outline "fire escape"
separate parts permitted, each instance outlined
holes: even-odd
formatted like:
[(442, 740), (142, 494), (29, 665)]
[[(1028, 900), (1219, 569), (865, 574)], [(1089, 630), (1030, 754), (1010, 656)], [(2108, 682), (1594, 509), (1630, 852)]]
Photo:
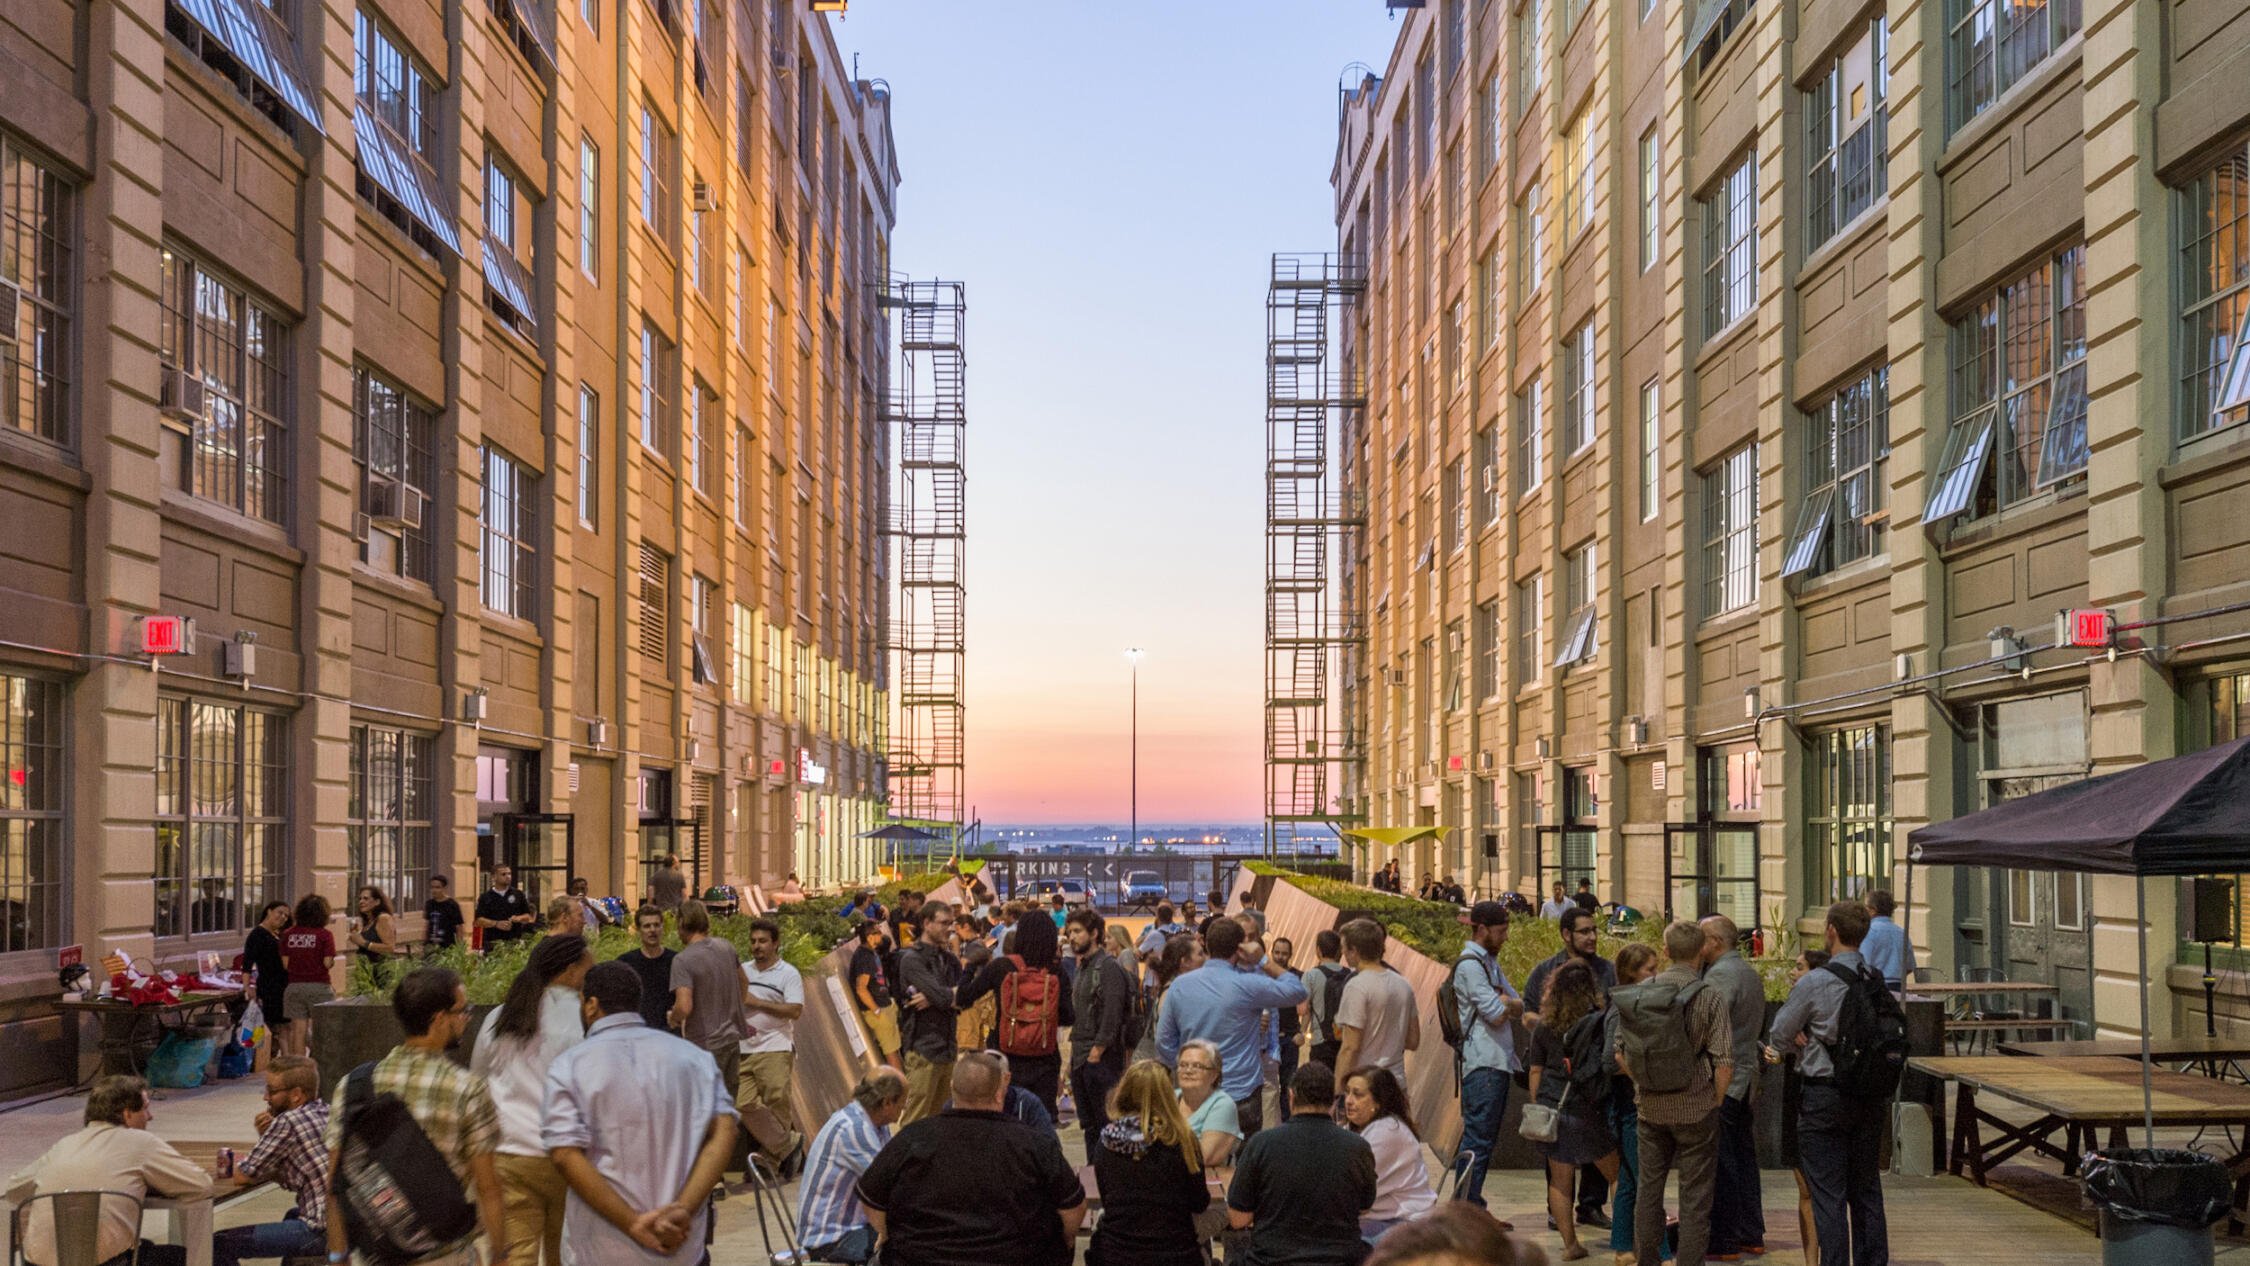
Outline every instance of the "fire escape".
[(1366, 507), (1356, 455), (1364, 424), (1365, 384), (1352, 334), (1356, 306), (1366, 289), (1365, 263), (1355, 255), (1280, 253), (1272, 261), (1267, 302), (1266, 425), (1266, 849), (1270, 856), (1335, 845), (1341, 829), (1365, 822), (1366, 635), (1361, 572)]
[(889, 811), (892, 819), (942, 834), (948, 851), (956, 849), (964, 822), (965, 514), (964, 284), (958, 282), (892, 279), (881, 301), (892, 322), (892, 368), (884, 405), (885, 424), (895, 427), (897, 464), (892, 489), (889, 533), (897, 587), (890, 628), (896, 718), (888, 749)]

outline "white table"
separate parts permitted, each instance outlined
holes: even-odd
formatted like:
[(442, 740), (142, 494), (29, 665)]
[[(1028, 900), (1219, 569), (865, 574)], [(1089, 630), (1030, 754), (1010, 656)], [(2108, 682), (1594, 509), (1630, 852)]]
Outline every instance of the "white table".
[[(178, 1199), (152, 1196), (143, 1202), (143, 1213), (158, 1211), (166, 1213), (167, 1241), (185, 1246), (187, 1266), (211, 1266), (213, 1230), (213, 1198), (209, 1196)], [(16, 1214), (33, 1196), (33, 1184), (23, 1183), (0, 1194), (0, 1263), (12, 1261), (14, 1250), (13, 1238)]]

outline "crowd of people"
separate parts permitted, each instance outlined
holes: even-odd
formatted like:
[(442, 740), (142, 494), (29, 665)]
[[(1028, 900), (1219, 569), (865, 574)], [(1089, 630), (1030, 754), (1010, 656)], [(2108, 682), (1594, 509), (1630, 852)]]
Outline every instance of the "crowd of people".
[[(1836, 904), (1768, 1033), (1762, 983), (1724, 915), (1678, 924), (1604, 959), (1592, 912), (1576, 901), (1556, 912), (1563, 947), (1515, 984), (1501, 964), (1513, 913), (1495, 900), (1467, 908), (1468, 938), (1440, 996), (1426, 999), (1385, 960), (1386, 931), (1366, 917), (1317, 933), (1306, 965), (1257, 908), (1161, 904), (1138, 940), (1091, 909), (904, 894), (893, 909), (857, 893), (844, 995), (857, 1006), (875, 1063), (828, 1120), (798, 1129), (791, 1094), (805, 985), (771, 920), (751, 921), (745, 960), (682, 889), (633, 913), (634, 946), (604, 963), (590, 950), (596, 903), (565, 893), (542, 920), (502, 866), (469, 918), (432, 882), (430, 937), (539, 935), (504, 1000), (478, 1023), (466, 1066), (450, 1056), (472, 1027), (460, 976), (427, 964), (402, 972), (391, 992), (402, 1044), (321, 1092), (307, 1030), (339, 952), (379, 961), (402, 952), (386, 894), (366, 888), (341, 948), (321, 898), (269, 906), (244, 952), (277, 1035), (252, 1149), (233, 1181), (277, 1181), (293, 1198), (283, 1218), (217, 1234), (213, 1262), (368, 1253), (373, 1260), (462, 1262), (478, 1238), (514, 1266), (577, 1262), (700, 1262), (728, 1175), (800, 1179), (796, 1224), (811, 1261), (933, 1266), (1001, 1259), (1070, 1263), (1090, 1206), (1100, 1203), (1085, 1260), (1199, 1266), (1217, 1245), (1229, 1262), (1357, 1265), (1473, 1248), (1518, 1261), (1512, 1225), (1486, 1212), (1485, 1185), (1513, 1088), (1524, 1087), (1523, 1131), (1544, 1163), (1547, 1219), (1565, 1262), (1591, 1255), (1583, 1229), (1603, 1231), (1619, 1263), (1734, 1261), (1766, 1248), (1751, 1101), (1764, 1066), (1797, 1060), (1805, 1094), (1791, 1131), (1808, 1259), (1836, 1266), (1884, 1266), (1888, 1251), (1877, 1159), (1886, 1126), (1866, 1027), (1912, 950), (1885, 942), (1889, 894)], [(140, 1246), (126, 1198), (208, 1193), (211, 1176), (147, 1132), (149, 1096), (137, 1078), (97, 1081), (81, 1129), (20, 1176), (41, 1192), (71, 1190), (98, 1174), (118, 1207), (104, 1207), (96, 1260), (177, 1261), (176, 1247)], [(1451, 1007), (1462, 1124), (1457, 1146), (1425, 1137), (1406, 1072), (1431, 1010)], [(26, 1260), (55, 1262), (55, 1226), (33, 1211)], [(1057, 1130), (1074, 1118), (1085, 1144), (1085, 1168), (1067, 1163)], [(1442, 1204), (1425, 1154), (1435, 1152), (1456, 1188)], [(1677, 1174), (1676, 1221), (1664, 1205)]]

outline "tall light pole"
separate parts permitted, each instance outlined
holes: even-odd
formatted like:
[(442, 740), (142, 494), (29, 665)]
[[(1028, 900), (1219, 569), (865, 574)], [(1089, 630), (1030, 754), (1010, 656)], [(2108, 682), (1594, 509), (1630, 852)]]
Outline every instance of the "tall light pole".
[(1137, 847), (1137, 678), (1138, 663), (1143, 653), (1140, 647), (1130, 647), (1125, 652), (1131, 666), (1130, 783), (1130, 819), (1129, 848)]

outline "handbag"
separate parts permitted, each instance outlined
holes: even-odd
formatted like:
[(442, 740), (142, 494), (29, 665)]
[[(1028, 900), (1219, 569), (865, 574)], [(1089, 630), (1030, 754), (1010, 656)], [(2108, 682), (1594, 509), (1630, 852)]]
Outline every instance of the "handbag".
[(1567, 1102), (1571, 1087), (1566, 1079), (1565, 1088), (1556, 1105), (1550, 1106), (1528, 1101), (1522, 1109), (1519, 1132), (1526, 1140), (1539, 1143), (1553, 1143), (1557, 1138), (1561, 1113)]

